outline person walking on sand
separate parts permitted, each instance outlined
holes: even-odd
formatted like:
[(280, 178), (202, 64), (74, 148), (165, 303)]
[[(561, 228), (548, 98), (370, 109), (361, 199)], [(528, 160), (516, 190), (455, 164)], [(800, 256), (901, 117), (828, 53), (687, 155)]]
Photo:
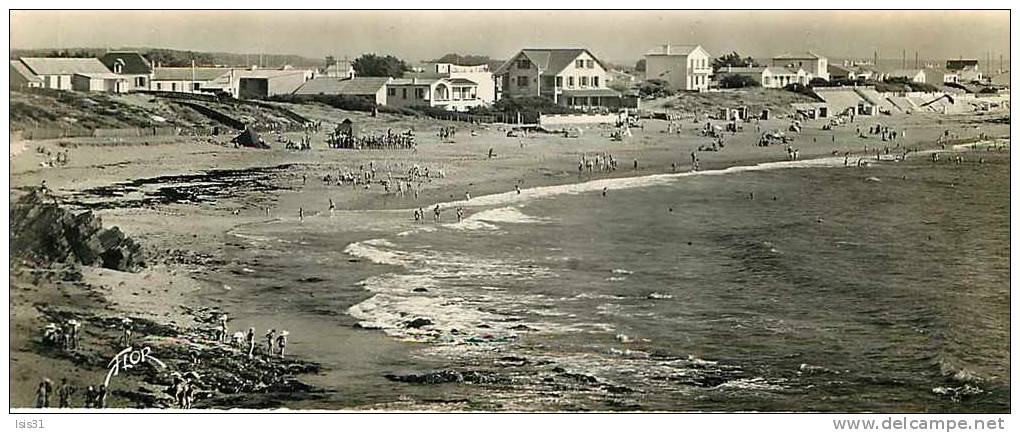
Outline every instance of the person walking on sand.
[(604, 199), (607, 195), (608, 187), (604, 187), (602, 191), (602, 196)]
[(106, 408), (106, 402), (108, 390), (105, 384), (100, 384), (96, 389), (95, 403), (95, 407), (101, 409)]
[(303, 207), (299, 207), (299, 221), (303, 221), (304, 217)]
[(225, 313), (219, 316), (219, 326), (218, 330), (217, 341), (222, 342), (226, 342), (228, 338), (228, 327), (227, 323), (228, 321), (228, 317)]
[(70, 397), (73, 393), (73, 388), (67, 382), (67, 377), (61, 379), (61, 385), (57, 388), (58, 402), (58, 408), (66, 408), (70, 407)]
[(329, 205), (330, 217), (332, 218), (334, 215), (336, 206), (335, 205), (334, 201), (330, 198), (329, 201)]
[(95, 405), (95, 389), (93, 385), (89, 385), (84, 392), (84, 408), (93, 408)]
[(285, 357), (285, 350), (287, 342), (287, 337), (290, 333), (284, 329), (279, 335), (276, 340), (276, 344), (279, 352), (279, 355), (281, 359)]
[(255, 331), (254, 327), (250, 327), (246, 335), (246, 341), (248, 345), (248, 359), (253, 358), (254, 351), (256, 343), (255, 342)]
[(438, 223), (439, 222), (440, 222), (441, 217), (441, 213), (440, 206), (437, 204), (433, 210), (434, 214), (434, 221)]
[(267, 346), (267, 355), (272, 355), (274, 351), (273, 350), (273, 344), (275, 337), (275, 329), (269, 329), (265, 335), (266, 342)]
[(123, 346), (130, 346), (132, 343), (132, 320), (129, 318), (123, 318), (121, 324), (122, 328), (122, 332), (121, 337), (119, 343)]
[(470, 192), (465, 191), (465, 201), (470, 201), (471, 199), (471, 197)]
[(48, 408), (50, 403), (50, 394), (52, 391), (52, 382), (47, 378), (43, 378), (39, 385), (37, 389), (36, 398), (36, 408)]
[(463, 208), (459, 208), (459, 206), (456, 213), (457, 217), (457, 221), (460, 222), (462, 221), (464, 214)]
[(519, 185), (515, 185), (516, 192), (519, 196), (521, 193), (521, 189)]

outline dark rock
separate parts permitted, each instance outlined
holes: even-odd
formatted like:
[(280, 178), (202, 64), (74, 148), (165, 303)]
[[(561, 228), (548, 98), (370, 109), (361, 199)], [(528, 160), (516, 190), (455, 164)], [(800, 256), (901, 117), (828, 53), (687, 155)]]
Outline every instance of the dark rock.
[(434, 323), (430, 320), (425, 318), (417, 318), (405, 323), (405, 328), (414, 328), (416, 329), (431, 325)]

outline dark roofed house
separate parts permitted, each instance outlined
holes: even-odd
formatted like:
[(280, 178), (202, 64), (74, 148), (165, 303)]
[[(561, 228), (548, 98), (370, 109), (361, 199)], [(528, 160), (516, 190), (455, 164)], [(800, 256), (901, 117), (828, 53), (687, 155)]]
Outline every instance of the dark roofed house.
[(621, 94), (607, 87), (607, 67), (586, 48), (556, 48), (542, 49), (528, 48), (520, 51), (501, 66), (494, 74), (499, 78), (504, 96), (514, 97), (538, 96), (547, 98), (561, 105), (583, 108), (608, 107), (617, 107), (621, 105)]
[(153, 76), (154, 70), (148, 60), (139, 53), (134, 51), (111, 51), (104, 54), (99, 60), (112, 72), (125, 77), (133, 90), (149, 90), (150, 82)]

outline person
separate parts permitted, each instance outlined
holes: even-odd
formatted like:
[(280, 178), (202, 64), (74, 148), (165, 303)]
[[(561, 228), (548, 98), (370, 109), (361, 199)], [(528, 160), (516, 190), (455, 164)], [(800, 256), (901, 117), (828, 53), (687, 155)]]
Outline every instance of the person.
[(227, 326), (228, 319), (227, 314), (223, 313), (219, 318), (219, 326), (218, 330), (217, 341), (222, 342), (226, 342), (228, 337), (228, 324)]
[(439, 204), (437, 204), (434, 209), (434, 218), (435, 222), (439, 222), (441, 218), (441, 212)]
[(519, 185), (515, 185), (515, 188), (518, 195), (522, 194), (521, 193), (521, 189)]
[(95, 407), (101, 409), (106, 408), (106, 400), (108, 391), (105, 384), (99, 384), (96, 390), (95, 401)]
[(303, 207), (299, 207), (299, 221), (303, 221), (304, 214), (303, 209)]
[(36, 400), (36, 408), (48, 408), (50, 403), (50, 394), (52, 390), (52, 382), (47, 378), (43, 378), (39, 385), (37, 389)]
[(58, 402), (58, 408), (66, 408), (70, 407), (69, 401), (73, 391), (72, 387), (68, 383), (66, 377), (61, 379), (61, 385), (57, 388)]
[(633, 163), (633, 167), (635, 171), (636, 170), (638, 169), (638, 161), (636, 158)]
[(80, 349), (80, 336), (81, 322), (75, 319), (72, 319), (68, 321), (70, 333), (70, 345), (72, 349)]
[(602, 197), (605, 198), (607, 194), (608, 188), (609, 187), (604, 187), (602, 191)]
[(283, 329), (277, 338), (276, 344), (278, 349), (280, 358), (284, 358), (285, 354), (285, 349), (287, 342), (287, 335), (289, 335), (289, 332)]
[(470, 201), (471, 200), (471, 196), (469, 192), (465, 192), (465, 199), (466, 201)]
[(248, 345), (248, 358), (252, 358), (255, 346), (256, 345), (255, 340), (255, 332), (254, 327), (250, 327), (246, 335), (246, 342)]
[(457, 221), (460, 222), (462, 221), (464, 214), (463, 208), (458, 207), (456, 214), (457, 216)]
[(122, 333), (120, 343), (123, 346), (130, 346), (132, 343), (132, 320), (129, 318), (123, 318), (122, 321)]
[(307, 181), (307, 176), (306, 174), (302, 174), (302, 185), (305, 185)]
[(95, 405), (95, 390), (94, 386), (90, 385), (85, 389), (84, 395), (84, 408), (93, 408)]
[(273, 344), (275, 336), (275, 329), (269, 329), (265, 335), (266, 342), (267, 346), (267, 354), (272, 356), (273, 350)]
[(330, 217), (332, 218), (334, 215), (335, 209), (335, 205), (334, 201), (330, 198), (329, 201), (329, 205)]

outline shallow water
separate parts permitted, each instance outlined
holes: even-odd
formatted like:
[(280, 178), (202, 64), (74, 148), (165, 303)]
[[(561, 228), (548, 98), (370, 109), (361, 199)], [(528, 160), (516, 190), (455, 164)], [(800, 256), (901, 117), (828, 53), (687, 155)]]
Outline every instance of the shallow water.
[[(320, 407), (387, 405), (392, 408), (428, 409), (452, 400), (465, 409), (556, 410), (623, 410), (1004, 412), (1009, 410), (1009, 160), (1007, 155), (983, 154), (986, 163), (933, 164), (923, 157), (859, 169), (826, 162), (779, 170), (731, 170), (719, 176), (663, 176), (513, 194), (474, 199), (466, 221), (422, 224), (420, 228), (354, 240), (333, 238), (329, 232), (297, 239), (267, 228), (250, 228), (265, 243), (251, 252), (262, 275), (244, 277), (263, 285), (279, 279), (276, 290), (295, 295), (294, 281), (315, 263), (335, 263), (336, 271), (302, 290), (303, 296), (280, 307), (280, 317), (336, 326), (344, 337), (339, 346), (305, 345), (319, 359), (349, 359), (349, 351), (364, 351), (354, 374), (332, 373), (318, 381), (344, 390), (312, 405)], [(297, 258), (273, 253), (281, 242), (300, 242), (307, 255)], [(293, 319), (293, 311), (302, 311), (307, 319)]]

